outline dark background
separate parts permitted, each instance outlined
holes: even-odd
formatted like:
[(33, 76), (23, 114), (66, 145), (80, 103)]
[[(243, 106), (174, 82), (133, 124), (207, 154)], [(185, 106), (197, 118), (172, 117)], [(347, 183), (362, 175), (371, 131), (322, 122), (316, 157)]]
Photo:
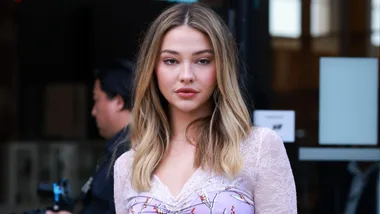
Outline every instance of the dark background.
[[(85, 182), (96, 164), (96, 157), (104, 148), (104, 140), (99, 137), (94, 121), (90, 114), (92, 99), (93, 69), (105, 62), (118, 58), (126, 58), (134, 60), (140, 39), (149, 24), (163, 9), (171, 4), (165, 1), (143, 0), (2, 0), (0, 7), (0, 169), (0, 211), (22, 211), (44, 205), (34, 194), (36, 184), (43, 180), (52, 182), (63, 176), (69, 177), (76, 189)], [(370, 14), (374, 11), (370, 0), (301, 0), (301, 35), (298, 39), (271, 35), (269, 29), (269, 0), (200, 0), (220, 14), (230, 28), (238, 43), (241, 62), (241, 79), (245, 86), (249, 108), (291, 110), (296, 111), (296, 125), (297, 135), (295, 144), (285, 144), (291, 162), (296, 181), (300, 214), (319, 213), (343, 213), (347, 193), (352, 177), (347, 171), (347, 161), (337, 162), (328, 161), (322, 162), (315, 161), (303, 162), (298, 160), (298, 147), (318, 147), (319, 58), (324, 56), (375, 57), (380, 59), (379, 48), (369, 42), (372, 31)], [(329, 22), (332, 27), (325, 35), (311, 36), (311, 4), (322, 4), (327, 1), (331, 8)], [(376, 195), (376, 177), (372, 176), (360, 206), (361, 213), (372, 214)], [(362, 163), (363, 168), (373, 163)]]

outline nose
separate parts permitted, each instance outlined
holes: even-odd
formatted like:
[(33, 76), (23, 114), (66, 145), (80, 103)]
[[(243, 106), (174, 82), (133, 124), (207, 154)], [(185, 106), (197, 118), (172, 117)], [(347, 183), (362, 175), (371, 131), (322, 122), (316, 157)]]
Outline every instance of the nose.
[(182, 67), (180, 69), (179, 79), (181, 83), (186, 83), (184, 84), (192, 83), (194, 81), (195, 77), (193, 69), (192, 64), (188, 62), (184, 62), (182, 65)]

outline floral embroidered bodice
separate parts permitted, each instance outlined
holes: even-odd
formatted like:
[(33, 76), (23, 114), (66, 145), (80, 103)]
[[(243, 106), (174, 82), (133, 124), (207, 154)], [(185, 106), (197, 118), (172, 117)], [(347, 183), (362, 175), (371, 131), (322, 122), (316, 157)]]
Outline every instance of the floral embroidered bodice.
[(131, 174), (130, 174), (134, 151), (130, 150), (119, 157), (115, 163), (114, 170), (114, 194), (116, 214), (144, 213), (217, 213), (215, 214), (223, 213), (288, 214), (297, 213), (296, 191), (293, 175), (285, 148), (281, 139), (274, 131), (266, 128), (252, 128), (252, 132), (246, 141), (241, 143), (241, 152), (244, 162), (244, 166), (242, 171), (235, 179), (231, 180), (224, 176), (218, 175), (198, 168), (195, 172), (185, 184), (180, 192), (177, 196), (173, 196), (168, 188), (157, 176), (153, 176), (152, 181), (152, 188), (147, 192), (138, 193), (131, 187)]

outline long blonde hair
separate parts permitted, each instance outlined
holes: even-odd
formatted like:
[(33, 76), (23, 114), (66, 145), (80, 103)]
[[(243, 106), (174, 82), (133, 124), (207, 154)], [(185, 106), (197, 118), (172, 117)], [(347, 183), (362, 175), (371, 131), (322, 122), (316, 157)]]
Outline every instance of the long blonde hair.
[(211, 9), (198, 3), (188, 4), (183, 3), (174, 5), (166, 10), (152, 23), (145, 36), (137, 58), (133, 115), (133, 120), (131, 128), (131, 141), (135, 154), (132, 169), (132, 186), (138, 191), (145, 191), (150, 189), (152, 176), (169, 145), (171, 134), (167, 109), (167, 102), (161, 94), (157, 86), (157, 80), (154, 73), (156, 61), (160, 50), (163, 38), (168, 31), (178, 26), (187, 25), (203, 33), (209, 38), (214, 50), (217, 75), (217, 87), (212, 97), (214, 106), (213, 113), (209, 117), (199, 118), (188, 126), (197, 125), (197, 145), (194, 167), (207, 167), (220, 174), (224, 173), (231, 178), (241, 171), (242, 165), (242, 159), (240, 153), (240, 144), (248, 136), (251, 125), (250, 116), (239, 88), (238, 80), (237, 53), (235, 41), (222, 19)]

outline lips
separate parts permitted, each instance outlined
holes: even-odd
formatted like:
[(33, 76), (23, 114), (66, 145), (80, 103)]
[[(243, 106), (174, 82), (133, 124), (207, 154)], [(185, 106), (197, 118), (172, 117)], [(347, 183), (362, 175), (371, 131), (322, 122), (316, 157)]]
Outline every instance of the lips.
[(176, 90), (176, 93), (198, 93), (195, 89), (191, 88), (180, 88)]
[(175, 91), (175, 92), (179, 97), (184, 98), (190, 98), (194, 96), (198, 93), (198, 91), (192, 88), (180, 88)]

